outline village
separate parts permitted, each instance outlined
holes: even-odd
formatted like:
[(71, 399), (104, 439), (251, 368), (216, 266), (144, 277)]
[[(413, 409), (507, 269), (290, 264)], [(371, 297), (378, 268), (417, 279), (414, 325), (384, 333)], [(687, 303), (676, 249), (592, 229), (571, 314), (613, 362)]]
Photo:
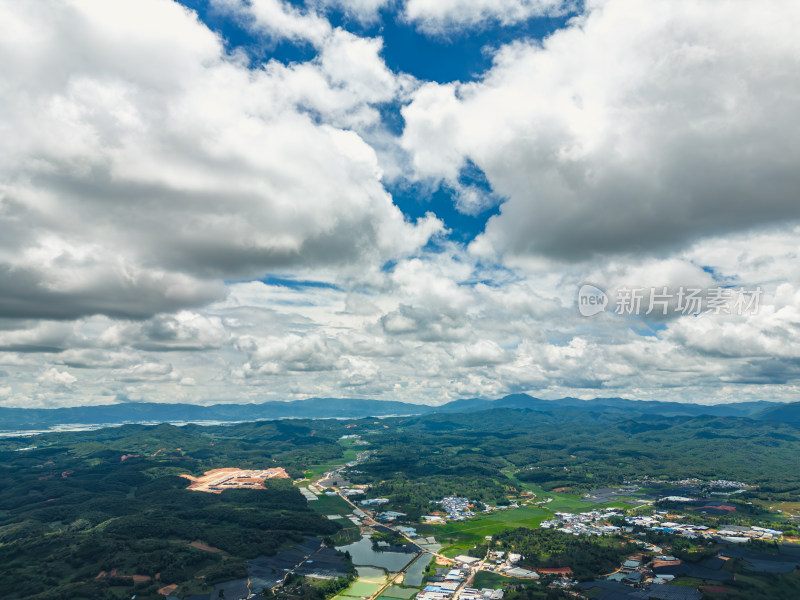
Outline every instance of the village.
[[(782, 535), (783, 531), (756, 526), (722, 525), (715, 529), (708, 526), (677, 522), (685, 518), (677, 514), (670, 514), (666, 511), (655, 511), (652, 515), (626, 516), (615, 510), (605, 511), (594, 510), (576, 514), (563, 512), (555, 512), (556, 518), (543, 521), (539, 527), (547, 529), (551, 528), (566, 533), (576, 535), (616, 535), (622, 533), (634, 533), (636, 527), (656, 532), (671, 533), (690, 539), (702, 538), (730, 543), (745, 543), (750, 540), (777, 541)], [(608, 520), (615, 517), (624, 519), (626, 526), (621, 526), (610, 524)]]
[[(670, 584), (678, 577), (689, 575), (701, 576), (709, 581), (722, 583), (732, 575), (721, 568), (735, 553), (723, 551), (702, 566), (685, 563), (664, 551), (662, 547), (640, 539), (648, 532), (676, 535), (686, 539), (736, 545), (753, 540), (768, 542), (781, 540), (783, 531), (752, 525), (723, 525), (713, 527), (686, 522), (686, 517), (669, 510), (654, 510), (649, 505), (641, 504), (631, 509), (603, 508), (579, 512), (555, 512), (553, 518), (542, 521), (540, 527), (575, 536), (624, 536), (641, 548), (624, 559), (615, 571), (591, 582), (579, 583), (569, 566), (550, 568), (521, 567), (522, 555), (497, 549), (492, 536), (486, 536), (487, 554), (482, 558), (462, 554), (451, 558), (439, 554), (434, 536), (419, 536), (415, 527), (397, 524), (408, 516), (398, 511), (383, 509), (390, 499), (367, 497), (368, 487), (352, 486), (338, 491), (348, 501), (360, 498), (349, 518), (362, 525), (381, 524), (399, 533), (422, 550), (433, 554), (438, 563), (434, 574), (427, 577), (424, 587), (414, 596), (415, 600), (502, 600), (504, 589), (475, 586), (473, 582), (479, 572), (491, 572), (513, 581), (527, 581), (565, 590), (582, 599), (592, 589), (592, 596), (615, 598), (640, 598), (636, 594), (647, 593), (646, 597), (667, 600), (699, 600), (703, 593), (695, 588)], [(425, 525), (442, 525), (474, 519), (478, 514), (520, 508), (518, 503), (500, 507), (484, 505), (461, 496), (449, 496), (435, 502), (441, 509), (420, 518)], [(676, 483), (684, 486), (702, 484), (715, 489), (737, 490), (748, 484), (724, 480), (705, 482), (687, 479)], [(665, 496), (660, 499), (679, 504), (694, 499), (677, 496)], [(710, 507), (727, 515), (724, 503)], [(646, 508), (649, 514), (636, 514), (640, 508)], [(752, 559), (756, 554), (744, 552)]]

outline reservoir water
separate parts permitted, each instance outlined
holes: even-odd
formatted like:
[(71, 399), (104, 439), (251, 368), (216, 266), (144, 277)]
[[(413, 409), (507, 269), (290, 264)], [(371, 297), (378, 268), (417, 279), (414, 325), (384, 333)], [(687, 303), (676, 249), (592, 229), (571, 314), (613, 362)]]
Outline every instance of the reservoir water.
[(359, 566), (368, 566), (382, 568), (389, 572), (399, 572), (410, 562), (417, 556), (417, 554), (385, 551), (380, 552), (373, 550), (370, 536), (363, 536), (359, 541), (345, 546), (340, 546), (335, 549), (350, 553), (354, 565)]
[(421, 586), (424, 575), (424, 571), (433, 558), (433, 555), (426, 553), (418, 557), (414, 563), (410, 565), (406, 572), (403, 584), (409, 587), (416, 587)]

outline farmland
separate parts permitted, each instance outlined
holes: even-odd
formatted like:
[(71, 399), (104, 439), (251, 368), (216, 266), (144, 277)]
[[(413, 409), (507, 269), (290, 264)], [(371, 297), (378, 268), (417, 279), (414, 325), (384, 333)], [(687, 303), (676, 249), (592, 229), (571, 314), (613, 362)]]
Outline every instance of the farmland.
[(525, 527), (538, 527), (540, 523), (552, 514), (548, 511), (541, 508), (528, 506), (515, 509), (510, 509), (463, 521), (452, 522), (442, 525), (428, 525), (418, 526), (417, 531), (422, 535), (432, 535), (445, 546), (442, 553), (448, 556), (454, 556), (484, 542), (485, 536), (491, 536), (510, 528)]

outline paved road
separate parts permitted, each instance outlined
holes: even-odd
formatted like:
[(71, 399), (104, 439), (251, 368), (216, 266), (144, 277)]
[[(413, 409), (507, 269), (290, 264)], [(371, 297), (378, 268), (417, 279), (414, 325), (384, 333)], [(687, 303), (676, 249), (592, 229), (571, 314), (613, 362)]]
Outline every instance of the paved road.
[[(423, 553), (431, 554), (435, 558), (454, 564), (452, 559), (440, 553), (419, 546), (413, 539), (403, 532), (388, 524), (376, 522), (372, 512), (365, 507), (358, 506), (348, 497), (344, 495), (338, 487), (333, 488), (344, 501), (348, 503), (354, 510), (359, 510), (367, 516), (361, 519), (362, 524), (371, 527), (380, 525), (396, 533), (418, 548)], [(469, 567), (468, 577), (459, 585), (453, 596), (453, 600), (458, 600), (463, 590), (471, 586), (477, 573), (483, 569), (488, 558), (491, 548), (487, 548), (487, 554), (480, 561)], [(370, 600), (374, 600), (397, 580), (398, 576), (403, 574), (415, 561), (411, 561), (397, 576), (389, 578), (386, 584), (370, 597)], [(347, 467), (343, 465), (323, 475), (316, 483), (325, 479), (330, 479), (339, 474)], [(356, 462), (360, 462), (367, 457), (368, 451), (358, 454)]]

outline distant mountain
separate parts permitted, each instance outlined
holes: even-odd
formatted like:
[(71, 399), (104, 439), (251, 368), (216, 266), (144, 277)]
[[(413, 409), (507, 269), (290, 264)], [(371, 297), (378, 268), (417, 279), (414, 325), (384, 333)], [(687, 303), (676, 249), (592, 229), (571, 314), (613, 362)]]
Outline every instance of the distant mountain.
[(104, 424), (146, 422), (219, 421), (225, 422), (291, 418), (357, 418), (371, 416), (414, 415), (430, 412), (434, 407), (399, 402), (358, 399), (313, 398), (289, 402), (270, 402), (259, 404), (219, 404), (208, 406), (181, 404), (130, 402), (118, 404), (48, 409), (0, 408), (0, 430), (11, 430), (44, 428), (56, 425), (77, 424)]
[(754, 418), (765, 420), (787, 422), (800, 422), (800, 402), (795, 402), (786, 404), (771, 404), (767, 407), (757, 413)]
[(665, 416), (697, 416), (702, 415), (751, 417), (771, 407), (783, 406), (768, 402), (752, 402), (711, 405), (692, 404), (675, 402), (641, 401), (618, 398), (597, 398), (590, 400), (582, 400), (570, 397), (554, 400), (544, 400), (524, 394), (514, 394), (495, 400), (483, 400), (479, 399), (457, 400), (437, 408), (435, 412), (472, 412), (497, 408), (519, 408), (537, 411), (547, 411), (566, 409), (594, 412), (628, 414), (649, 414)]
[(564, 410), (581, 411), (629, 417), (637, 415), (680, 416), (729, 416), (768, 420), (800, 421), (800, 403), (788, 404), (757, 402), (705, 405), (671, 402), (641, 401), (618, 398), (598, 398), (591, 400), (568, 398), (544, 400), (525, 394), (515, 394), (494, 400), (476, 398), (456, 400), (441, 406), (431, 406), (392, 401), (362, 399), (316, 398), (287, 402), (269, 402), (258, 404), (219, 404), (208, 406), (137, 402), (132, 402), (109, 405), (74, 407), (51, 409), (0, 408), (0, 430), (43, 429), (58, 425), (136, 423), (148, 422), (217, 421), (227, 422), (295, 418), (351, 418), (424, 415), (434, 413), (457, 414), (503, 408), (522, 409), (542, 412)]

